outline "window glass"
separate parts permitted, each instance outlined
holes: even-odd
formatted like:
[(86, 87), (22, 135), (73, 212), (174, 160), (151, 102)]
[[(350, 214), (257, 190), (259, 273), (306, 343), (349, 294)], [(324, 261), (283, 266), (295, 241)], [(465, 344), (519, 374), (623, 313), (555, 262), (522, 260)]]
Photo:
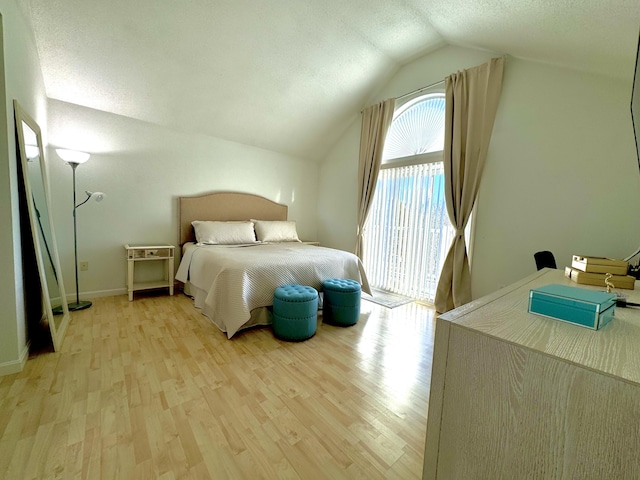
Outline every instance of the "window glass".
[(383, 153), (383, 163), (388, 163), (391, 159), (404, 158), (443, 150), (444, 142), (445, 96), (441, 92), (418, 97), (404, 104), (396, 110), (392, 123), (388, 132)]
[(397, 106), (392, 123), (388, 131), (383, 152), (383, 166), (378, 177), (376, 189), (364, 231), (364, 243), (363, 260), (370, 284), (374, 288), (403, 295), (429, 303), (433, 303), (441, 269), (455, 234), (447, 213), (444, 191), (444, 169), (442, 153), (444, 147), (445, 113), (445, 93), (431, 91)]

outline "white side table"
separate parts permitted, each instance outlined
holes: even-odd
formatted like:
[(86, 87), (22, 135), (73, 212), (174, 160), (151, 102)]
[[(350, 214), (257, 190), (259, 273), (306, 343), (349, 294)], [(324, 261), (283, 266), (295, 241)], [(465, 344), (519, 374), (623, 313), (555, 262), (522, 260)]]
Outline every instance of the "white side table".
[[(155, 289), (168, 287), (170, 296), (174, 294), (174, 246), (169, 244), (149, 245), (136, 245), (124, 244), (127, 254), (127, 286), (129, 301), (133, 301), (133, 295), (134, 291)], [(166, 274), (164, 278), (156, 281), (134, 282), (134, 273), (135, 263), (141, 261), (166, 261)]]

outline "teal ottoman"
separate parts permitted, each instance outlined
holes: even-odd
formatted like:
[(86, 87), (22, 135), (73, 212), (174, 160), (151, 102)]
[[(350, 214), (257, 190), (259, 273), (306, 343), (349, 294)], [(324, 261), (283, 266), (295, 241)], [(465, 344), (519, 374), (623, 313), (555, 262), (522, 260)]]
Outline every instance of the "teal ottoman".
[(274, 295), (272, 325), (275, 336), (283, 340), (292, 341), (298, 341), (305, 340), (311, 337), (316, 333), (317, 323), (318, 301), (318, 293), (313, 287), (293, 284), (283, 286), (276, 288)]
[(359, 283), (353, 280), (347, 279), (338, 279), (334, 278), (323, 281), (323, 288), (324, 295), (323, 300), (323, 322), (334, 325), (343, 326), (350, 326), (356, 324), (359, 319), (360, 314), (361, 292), (361, 287)]

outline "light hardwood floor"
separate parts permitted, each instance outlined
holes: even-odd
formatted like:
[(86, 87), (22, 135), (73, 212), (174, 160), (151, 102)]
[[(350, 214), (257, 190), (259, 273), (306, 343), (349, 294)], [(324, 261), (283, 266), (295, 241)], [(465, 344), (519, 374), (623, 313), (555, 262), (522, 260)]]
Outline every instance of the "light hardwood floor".
[(229, 340), (194, 307), (190, 299), (181, 294), (174, 296), (145, 296), (129, 302), (126, 295), (96, 299), (92, 308), (74, 313), (61, 352), (40, 354), (30, 359), (22, 373), (0, 378), (0, 479), (60, 478), (115, 479), (245, 479), (421, 479), (433, 342), (434, 316), (431, 308), (412, 303), (392, 310), (363, 301), (361, 320), (348, 329), (320, 324), (316, 336), (304, 342), (288, 343), (275, 339), (270, 328), (252, 329)]

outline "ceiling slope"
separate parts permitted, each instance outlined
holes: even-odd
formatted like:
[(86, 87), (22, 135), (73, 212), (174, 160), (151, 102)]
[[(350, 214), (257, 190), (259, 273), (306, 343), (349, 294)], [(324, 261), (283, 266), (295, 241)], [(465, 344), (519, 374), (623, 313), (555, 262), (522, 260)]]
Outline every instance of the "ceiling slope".
[(51, 98), (186, 131), (214, 136), (311, 160), (320, 160), (372, 94), (382, 87), (404, 63), (447, 44), (486, 49), (511, 55), (624, 77), (633, 60), (640, 22), (640, 1), (585, 2), (542, 0), (483, 1), (471, 0), (271, 0), (135, 0), (28, 0), (47, 93)]

